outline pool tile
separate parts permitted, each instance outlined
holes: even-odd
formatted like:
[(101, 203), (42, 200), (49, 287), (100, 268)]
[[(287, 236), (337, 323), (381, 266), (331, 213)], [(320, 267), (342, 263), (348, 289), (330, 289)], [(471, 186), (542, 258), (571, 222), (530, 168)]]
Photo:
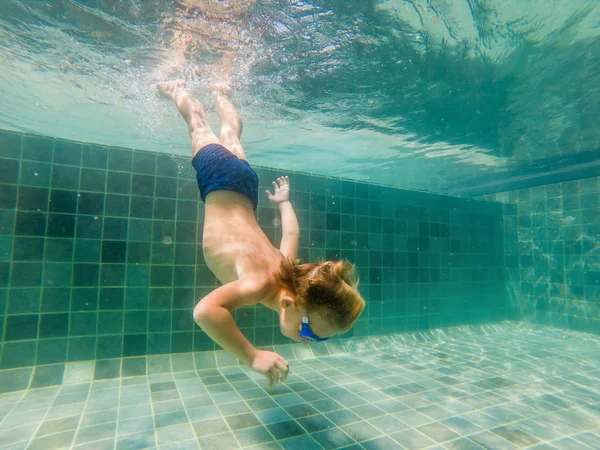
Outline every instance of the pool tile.
[(237, 402), (240, 402), (241, 398), (239, 394), (235, 392), (224, 392), (220, 393), (212, 394), (212, 398), (215, 403), (219, 405)]
[(501, 425), (503, 422), (502, 420), (481, 411), (473, 411), (457, 417), (462, 417), (471, 422), (475, 424), (480, 426), (485, 429), (494, 428)]
[(495, 449), (502, 450), (510, 450), (518, 448), (517, 446), (497, 435), (488, 431), (485, 431), (480, 433), (469, 436), (469, 440), (470, 440), (480, 445), (485, 448)]
[(262, 410), (274, 408), (278, 406), (272, 399), (268, 398), (255, 398), (257, 399), (247, 400), (247, 403), (251, 410), (256, 411), (262, 411)]
[(587, 445), (592, 448), (600, 448), (600, 435), (597, 433), (600, 433), (600, 426), (596, 434), (588, 432), (589, 433), (582, 433), (572, 436), (572, 438)]
[(460, 435), (465, 436), (465, 435), (474, 434), (483, 430), (480, 426), (462, 417), (456, 416), (439, 421), (439, 423), (447, 427)]
[(235, 436), (242, 447), (245, 447), (273, 441), (273, 437), (266, 427), (262, 426), (250, 428), (234, 431)]
[[(323, 399), (324, 396), (322, 392), (316, 389), (311, 389), (313, 390), (310, 390), (298, 392), (298, 395), (308, 402), (314, 402), (322, 400), (330, 400), (328, 399)], [(341, 408), (342, 406), (341, 405), (337, 408)], [(338, 405), (340, 404), (336, 402)]]
[(485, 448), (467, 438), (459, 438), (459, 439), (444, 443), (443, 448), (450, 450), (482, 450)]
[(323, 415), (319, 414), (320, 415), (314, 415), (298, 419), (298, 423), (309, 433), (312, 433), (329, 429), (336, 427), (328, 418)]
[(184, 405), (182, 401), (178, 399), (173, 400), (157, 402), (153, 402), (152, 405), (155, 415), (160, 415), (170, 413), (175, 413), (184, 411), (185, 409)]
[(133, 406), (121, 407), (119, 410), (119, 416), (120, 420), (124, 420), (142, 417), (148, 416), (152, 416), (152, 406), (148, 403)]
[(159, 448), (159, 450), (200, 450), (200, 446), (196, 440), (187, 440), (185, 441), (180, 441), (168, 444), (162, 445)]
[(192, 409), (201, 407), (212, 406), (214, 405), (214, 401), (207, 395), (205, 396), (187, 397), (183, 397), (183, 403), (187, 409)]
[(218, 434), (214, 434), (210, 436), (205, 436), (198, 439), (201, 448), (216, 448), (226, 450), (241, 448), (238, 442), (233, 433), (229, 432)]
[(154, 433), (154, 429), (155, 427), (153, 418), (150, 416), (145, 416), (145, 417), (124, 420), (118, 421), (118, 426), (117, 433), (120, 439), (120, 437), (141, 432), (150, 432)]
[(107, 438), (113, 438), (116, 432), (116, 422), (111, 423), (88, 427), (79, 429), (75, 438), (74, 444), (77, 445), (83, 444)]
[(491, 415), (501, 420), (503, 424), (509, 423), (523, 419), (524, 417), (521, 415), (502, 406), (496, 406), (482, 410), (487, 414)]
[(515, 422), (511, 425), (526, 433), (543, 441), (551, 440), (556, 439), (562, 436), (561, 433), (551, 428), (545, 426), (532, 419), (524, 420), (523, 421)]
[(158, 428), (167, 427), (188, 422), (188, 417), (185, 411), (177, 411), (179, 412), (174, 412), (162, 414), (155, 415), (155, 427)]
[[(321, 450), (323, 447), (318, 443), (309, 435), (300, 436), (280, 441), (277, 442), (283, 449), (288, 450)], [(255, 448), (254, 446), (249, 448)], [(264, 449), (267, 450), (267, 447)]]
[(9, 428), (5, 428), (4, 425), (0, 431), (0, 441), (5, 445), (18, 443), (25, 440), (29, 441), (33, 437), (35, 433), (37, 428), (37, 424), (28, 424), (30, 425), (17, 426)]
[(36, 425), (45, 418), (49, 409), (44, 409), (40, 410), (32, 411), (29, 412), (11, 415), (4, 419), (1, 425), (1, 430), (11, 429), (17, 427), (24, 427), (30, 425)]
[(195, 408), (187, 410), (187, 413), (189, 417), (190, 421), (199, 421), (217, 418), (217, 417), (221, 417), (221, 413), (219, 411), (216, 406), (208, 406), (206, 407)]
[(255, 412), (255, 415), (261, 420), (263, 424), (267, 425), (279, 422), (284, 422), (290, 420), (291, 416), (287, 412), (281, 408), (272, 408), (274, 409), (269, 409)]
[(281, 406), (285, 408), (286, 407), (301, 404), (305, 402), (300, 396), (294, 393), (284, 394), (274, 397), (274, 400)]
[(42, 422), (36, 434), (36, 437), (41, 437), (50, 434), (58, 433), (70, 430), (74, 430), (77, 428), (80, 421), (80, 416), (72, 416), (53, 420), (46, 420)]
[(355, 442), (352, 438), (339, 428), (333, 428), (333, 429), (322, 431), (323, 432), (313, 433), (311, 436), (324, 448), (336, 448), (345, 446), (353, 444)]
[(561, 450), (587, 450), (589, 447), (583, 443), (580, 442), (569, 437), (567, 437), (557, 440), (551, 441), (551, 445)]
[(192, 440), (195, 436), (192, 428), (189, 423), (184, 423), (177, 425), (166, 427), (156, 429), (157, 444), (160, 446), (177, 442), (181, 441)]
[(7, 445), (4, 445), (0, 446), (0, 450), (26, 450), (26, 446), (27, 447), (31, 441), (28, 440), (24, 441)]
[(360, 442), (376, 438), (382, 434), (382, 432), (373, 426), (366, 422), (360, 422), (342, 427), (341, 428), (344, 432), (353, 438), (356, 442)]
[(410, 426), (415, 427), (421, 426), (425, 424), (431, 423), (433, 420), (429, 417), (414, 410), (408, 410), (398, 413), (394, 414), (394, 416), (403, 422)]
[(256, 427), (262, 424), (260, 421), (252, 412), (224, 417), (229, 426), (233, 431), (242, 429), (247, 428)]
[(408, 426), (399, 420), (392, 416), (383, 416), (372, 419), (371, 418), (368, 422), (386, 434), (390, 434), (408, 428)]
[(268, 424), (267, 427), (276, 439), (281, 440), (300, 435), (305, 434), (305, 432), (298, 423), (292, 420), (287, 421)]
[[(401, 449), (397, 442), (387, 436), (382, 436), (380, 437), (363, 442), (360, 444), (364, 449), (369, 450), (384, 450)], [(355, 447), (353, 446), (351, 447), (343, 447), (346, 449), (350, 449)], [(356, 449), (362, 448), (357, 445)]]
[(344, 409), (345, 410), (341, 410), (325, 413), (325, 416), (335, 424), (338, 426), (341, 426), (361, 421), (361, 418), (352, 412)]
[(213, 419), (206, 420), (202, 421), (194, 422), (193, 421), (192, 426), (196, 435), (198, 438), (214, 434), (222, 433), (229, 430), (227, 424), (223, 418), (217, 418)]
[(117, 420), (118, 412), (117, 410), (106, 410), (108, 411), (94, 412), (85, 414), (82, 418), (79, 427), (83, 428), (100, 424), (114, 422)]
[(75, 430), (71, 430), (69, 431), (65, 431), (47, 436), (37, 438), (32, 441), (27, 448), (34, 450), (46, 450), (52, 448), (61, 448), (70, 446), (75, 436)]
[(100, 440), (83, 444), (73, 446), (72, 449), (75, 450), (114, 450), (114, 439), (103, 439), (105, 440)]
[(410, 450), (414, 449), (418, 449), (428, 447), (435, 445), (435, 442), (430, 439), (422, 433), (420, 433), (416, 430), (411, 429), (407, 429), (398, 432), (390, 434), (390, 437), (401, 444), (405, 447)]
[(309, 404), (304, 403), (290, 406), (284, 408), (287, 413), (292, 417), (296, 419), (312, 415), (318, 414), (318, 411)]
[(235, 402), (231, 403), (222, 404), (216, 403), (217, 407), (221, 412), (225, 416), (229, 416), (235, 414), (240, 414), (250, 412), (250, 408), (243, 402)]
[(395, 413), (407, 410), (409, 407), (400, 401), (392, 399), (386, 399), (388, 400), (379, 401), (373, 404), (388, 413), (392, 414)]
[(55, 406), (51, 407), (48, 413), (48, 417), (51, 417), (56, 419), (76, 415), (81, 415), (84, 409), (85, 403), (81, 402), (79, 403), (71, 404)]
[(415, 429), (436, 442), (441, 443), (456, 439), (460, 437), (459, 435), (447, 427), (439, 423), (432, 423), (419, 427)]
[(426, 415), (434, 420), (440, 420), (445, 419), (454, 415), (455, 414), (437, 405), (428, 405), (415, 409), (419, 412)]
[(355, 407), (349, 409), (363, 419), (369, 419), (381, 416), (386, 415), (386, 412), (374, 405), (369, 404), (365, 405), (362, 405)]

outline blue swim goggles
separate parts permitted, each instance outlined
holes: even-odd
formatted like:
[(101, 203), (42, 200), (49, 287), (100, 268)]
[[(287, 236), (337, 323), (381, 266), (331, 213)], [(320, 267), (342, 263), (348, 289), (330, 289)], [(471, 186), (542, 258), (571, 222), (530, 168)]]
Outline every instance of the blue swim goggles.
[(299, 327), (300, 337), (310, 341), (316, 342), (320, 342), (328, 340), (330, 338), (321, 338), (315, 334), (314, 330), (311, 327), (309, 323), (306, 310), (304, 310), (304, 314), (302, 318), (302, 322)]

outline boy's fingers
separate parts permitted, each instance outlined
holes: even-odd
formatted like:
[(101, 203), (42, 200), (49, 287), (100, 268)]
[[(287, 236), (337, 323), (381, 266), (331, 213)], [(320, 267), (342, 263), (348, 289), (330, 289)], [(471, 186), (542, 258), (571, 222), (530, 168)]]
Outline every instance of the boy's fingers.
[(278, 368), (272, 367), (269, 372), (271, 376), (272, 382), (271, 386), (275, 386), (277, 383), (280, 377), (280, 375), (277, 369)]
[(289, 368), (286, 363), (285, 365), (283, 362), (277, 362), (276, 365), (279, 370), (280, 370), (281, 374), (280, 380), (282, 381), (282, 382), (286, 380), (289, 370)]

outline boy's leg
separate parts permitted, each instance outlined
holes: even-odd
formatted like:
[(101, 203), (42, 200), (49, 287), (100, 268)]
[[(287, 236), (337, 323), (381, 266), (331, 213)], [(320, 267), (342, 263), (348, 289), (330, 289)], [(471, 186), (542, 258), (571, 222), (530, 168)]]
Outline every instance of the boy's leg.
[(234, 154), (239, 158), (247, 161), (246, 154), (240, 142), (240, 137), (242, 132), (243, 124), (231, 101), (231, 89), (227, 83), (218, 83), (212, 86), (213, 99), (219, 116), (221, 124), (221, 129), (220, 136), (221, 144)]
[(184, 81), (172, 81), (170, 82), (163, 82), (156, 84), (159, 91), (173, 100), (177, 107), (181, 115), (187, 123), (190, 136), (192, 140), (192, 152), (194, 157), (205, 145), (216, 143), (220, 145), (220, 141), (212, 131), (206, 119), (205, 112), (200, 102), (194, 98), (185, 89)]

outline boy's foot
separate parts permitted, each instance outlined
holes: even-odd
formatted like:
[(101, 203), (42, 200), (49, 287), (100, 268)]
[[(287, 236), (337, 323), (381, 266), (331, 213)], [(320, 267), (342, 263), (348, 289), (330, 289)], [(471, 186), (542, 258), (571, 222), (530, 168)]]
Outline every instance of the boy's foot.
[(219, 81), (212, 84), (210, 88), (213, 96), (218, 97), (222, 96), (227, 98), (231, 98), (232, 90), (229, 82), (225, 81)]
[(185, 90), (185, 82), (182, 80), (173, 80), (175, 81), (161, 82), (157, 83), (155, 87), (156, 91), (158, 95), (172, 99), (174, 101), (176, 101), (176, 97), (179, 92)]

